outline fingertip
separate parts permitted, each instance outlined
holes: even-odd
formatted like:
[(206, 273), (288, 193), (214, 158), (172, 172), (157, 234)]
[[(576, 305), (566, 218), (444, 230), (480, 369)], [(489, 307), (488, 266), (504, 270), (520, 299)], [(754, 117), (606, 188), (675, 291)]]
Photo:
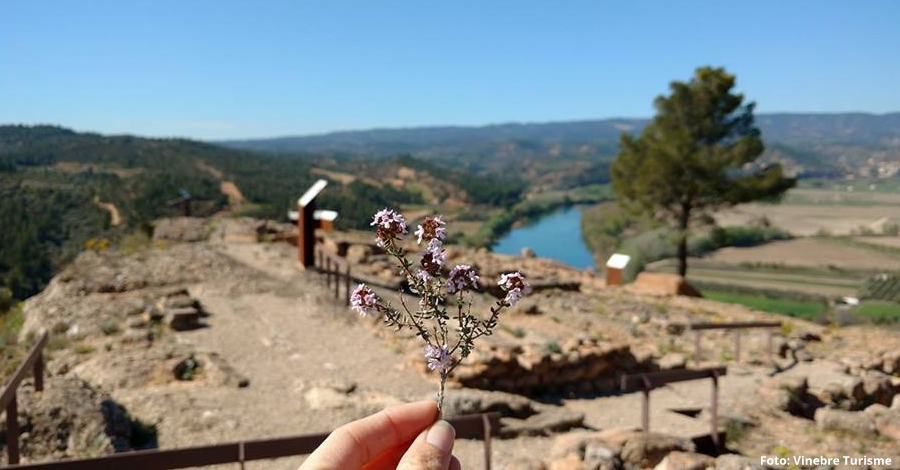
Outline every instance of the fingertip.
[(424, 431), (413, 441), (408, 450), (397, 466), (397, 470), (448, 470), (452, 460), (452, 451), (455, 438), (455, 430), (447, 421), (438, 421)]
[(452, 452), (452, 450), (455, 438), (455, 429), (447, 421), (441, 420), (435, 423), (429, 430), (425, 441), (436, 448), (443, 453), (448, 454)]

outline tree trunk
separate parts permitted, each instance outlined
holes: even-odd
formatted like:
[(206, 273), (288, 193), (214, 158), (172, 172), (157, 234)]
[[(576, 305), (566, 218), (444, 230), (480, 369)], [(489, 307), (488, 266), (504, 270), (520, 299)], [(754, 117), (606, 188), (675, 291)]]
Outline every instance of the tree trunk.
[(678, 222), (679, 236), (677, 251), (678, 263), (678, 274), (683, 277), (686, 276), (687, 268), (687, 239), (691, 205), (683, 202)]

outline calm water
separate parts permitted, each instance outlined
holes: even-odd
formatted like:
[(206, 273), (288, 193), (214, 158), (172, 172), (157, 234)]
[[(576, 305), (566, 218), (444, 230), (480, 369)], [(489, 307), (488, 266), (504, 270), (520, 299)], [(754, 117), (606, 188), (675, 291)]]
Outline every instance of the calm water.
[(536, 256), (558, 260), (577, 268), (591, 268), (595, 266), (591, 253), (582, 241), (580, 226), (582, 209), (573, 207), (543, 217), (531, 224), (515, 229), (498, 241), (492, 250), (497, 253), (510, 254), (520, 254), (523, 247), (528, 247), (534, 250)]

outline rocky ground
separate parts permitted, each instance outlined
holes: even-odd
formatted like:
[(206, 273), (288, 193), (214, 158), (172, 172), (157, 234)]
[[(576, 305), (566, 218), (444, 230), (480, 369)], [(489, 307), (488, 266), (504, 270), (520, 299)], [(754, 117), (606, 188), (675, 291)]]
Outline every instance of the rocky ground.
[[(257, 243), (289, 230), (245, 220), (170, 226), (163, 242), (128, 256), (114, 251), (84, 253), (25, 306), (24, 344), (41, 328), (51, 331), (46, 391), (37, 395), (25, 384), (19, 409), (24, 456), (31, 461), (98, 454), (157, 445), (163, 449), (324, 431), (392, 404), (434, 396), (436, 378), (425, 371), (419, 344), (407, 337), (394, 335), (375, 320), (358, 317), (330, 297), (319, 274), (297, 269), (295, 248), (283, 243)], [(450, 261), (472, 263), (487, 281), (516, 268), (533, 280), (537, 291), (504, 316), (497, 333), (481, 343), (468, 364), (457, 369), (448, 397), (448, 414), (494, 410), (503, 412), (501, 438), (493, 441), (493, 468), (759, 468), (759, 455), (863, 455), (893, 458), (900, 468), (900, 339), (895, 331), (865, 327), (822, 327), (790, 319), (774, 337), (774, 348), (782, 355), (769, 358), (765, 330), (750, 330), (742, 336), (742, 361), (736, 364), (731, 333), (704, 332), (701, 357), (695, 357), (694, 336), (681, 325), (693, 321), (741, 321), (773, 319), (765, 314), (701, 299), (643, 294), (607, 287), (589, 274), (536, 258), (511, 257), (453, 248)], [(720, 429), (727, 434), (729, 448), (745, 456), (703, 457), (692, 438), (709, 433), (709, 380), (691, 381), (662, 387), (651, 394), (651, 434), (634, 431), (640, 423), (640, 395), (614, 392), (617, 373), (727, 364), (729, 374), (720, 379)], [(342, 239), (331, 245), (354, 263), (354, 273), (377, 283), (388, 297), (403, 283), (391, 274), (389, 262), (369, 245)], [(466, 469), (482, 466), (481, 441), (459, 441), (456, 449)], [(251, 464), (248, 468), (296, 468), (302, 457)], [(472, 310), (479, 311), (493, 300), (489, 291), (476, 297)], [(210, 239), (193, 243), (178, 243), (179, 232), (189, 239)]]

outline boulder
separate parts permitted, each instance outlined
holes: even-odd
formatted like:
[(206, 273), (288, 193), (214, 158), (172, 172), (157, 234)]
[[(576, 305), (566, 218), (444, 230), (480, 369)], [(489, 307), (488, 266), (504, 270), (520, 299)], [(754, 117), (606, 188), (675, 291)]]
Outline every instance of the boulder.
[(549, 435), (556, 432), (566, 431), (583, 425), (584, 417), (584, 413), (562, 407), (548, 407), (541, 408), (539, 413), (533, 415), (523, 420), (508, 418), (501, 419), (503, 424), (502, 429), (503, 434), (511, 436), (524, 435), (538, 436), (541, 435)]
[(584, 452), (583, 466), (585, 469), (598, 470), (618, 470), (622, 468), (622, 463), (619, 457), (619, 449), (612, 445), (602, 442), (592, 441), (587, 443)]
[(524, 396), (501, 392), (495, 392), (467, 389), (461, 389), (447, 396), (444, 405), (444, 414), (449, 417), (490, 412), (500, 412), (502, 417), (526, 418), (538, 412), (534, 408), (536, 404)]
[(368, 245), (360, 245), (354, 244), (347, 247), (346, 260), (352, 264), (362, 264), (367, 262), (373, 253), (372, 247)]
[(190, 308), (180, 308), (167, 310), (165, 314), (165, 322), (172, 330), (181, 331), (195, 329), (200, 327), (201, 312), (191, 306)]
[(870, 371), (862, 377), (862, 383), (864, 395), (864, 400), (865, 404), (873, 403), (877, 403), (889, 406), (893, 398), (897, 393), (891, 381), (890, 376), (876, 371)]
[(888, 351), (883, 354), (882, 359), (882, 366), (881, 370), (886, 373), (892, 375), (900, 375), (900, 351)]
[(549, 470), (583, 470), (584, 466), (582, 460), (578, 456), (573, 454), (569, 454), (564, 458), (552, 461), (549, 466)]
[(188, 295), (179, 295), (165, 298), (162, 307), (165, 309), (170, 309), (191, 308), (200, 309), (199, 301)]
[(654, 467), (654, 470), (704, 470), (708, 467), (714, 466), (715, 460), (710, 456), (693, 452), (689, 452), (673, 451), (668, 454), (659, 464)]
[(625, 287), (630, 291), (642, 294), (669, 296), (678, 295), (694, 297), (702, 297), (699, 291), (689, 284), (685, 278), (674, 274), (663, 273), (641, 272), (633, 283)]
[[(155, 447), (155, 430), (134, 419), (127, 410), (107, 395), (98, 391), (86, 382), (76, 377), (53, 376), (46, 379), (44, 391), (35, 393), (30, 385), (19, 388), (19, 420), (21, 429), (28, 431), (27, 439), (22, 439), (21, 452), (26, 461), (55, 460), (64, 458), (83, 457), (87, 448), (93, 453), (102, 454), (126, 451), (141, 448)], [(139, 436), (134, 433), (139, 429), (146, 429), (147, 435)]]
[(815, 411), (814, 419), (819, 429), (827, 431), (843, 431), (865, 436), (874, 435), (876, 431), (875, 423), (871, 417), (865, 413), (824, 408), (821, 408)]
[(206, 219), (202, 218), (186, 217), (176, 217), (172, 218), (159, 219), (153, 222), (153, 239), (184, 242), (195, 242), (207, 239), (210, 233), (207, 227)]
[(687, 361), (685, 355), (680, 353), (668, 353), (656, 362), (661, 370), (677, 369), (681, 369), (685, 368)]
[(509, 461), (504, 468), (510, 470), (547, 470), (547, 466), (542, 461), (529, 458), (517, 457)]
[(745, 456), (734, 454), (725, 454), (718, 456), (715, 460), (715, 470), (766, 470), (766, 467), (758, 463), (760, 461)]
[(552, 449), (551, 458), (557, 462), (567, 462), (574, 459), (569, 456), (575, 456), (581, 464), (581, 468), (601, 470), (617, 470), (621, 468), (621, 462), (618, 456), (622, 445), (602, 441), (600, 432), (571, 432), (557, 436)]
[[(900, 441), (900, 409), (889, 409), (876, 414), (875, 414), (874, 418), (877, 432), (883, 436)], [(872, 405), (876, 407), (880, 405)]]
[(808, 383), (806, 377), (801, 376), (799, 377), (785, 377), (771, 381), (767, 384), (769, 401), (776, 409), (790, 413), (797, 416), (807, 416), (811, 417), (811, 410), (808, 402), (811, 397), (808, 392)]
[(695, 451), (694, 444), (688, 439), (668, 435), (649, 432), (641, 432), (629, 439), (624, 445), (620, 456), (624, 463), (639, 466), (643, 468), (654, 467), (660, 463), (668, 454), (674, 451), (684, 451), (691, 452)]

